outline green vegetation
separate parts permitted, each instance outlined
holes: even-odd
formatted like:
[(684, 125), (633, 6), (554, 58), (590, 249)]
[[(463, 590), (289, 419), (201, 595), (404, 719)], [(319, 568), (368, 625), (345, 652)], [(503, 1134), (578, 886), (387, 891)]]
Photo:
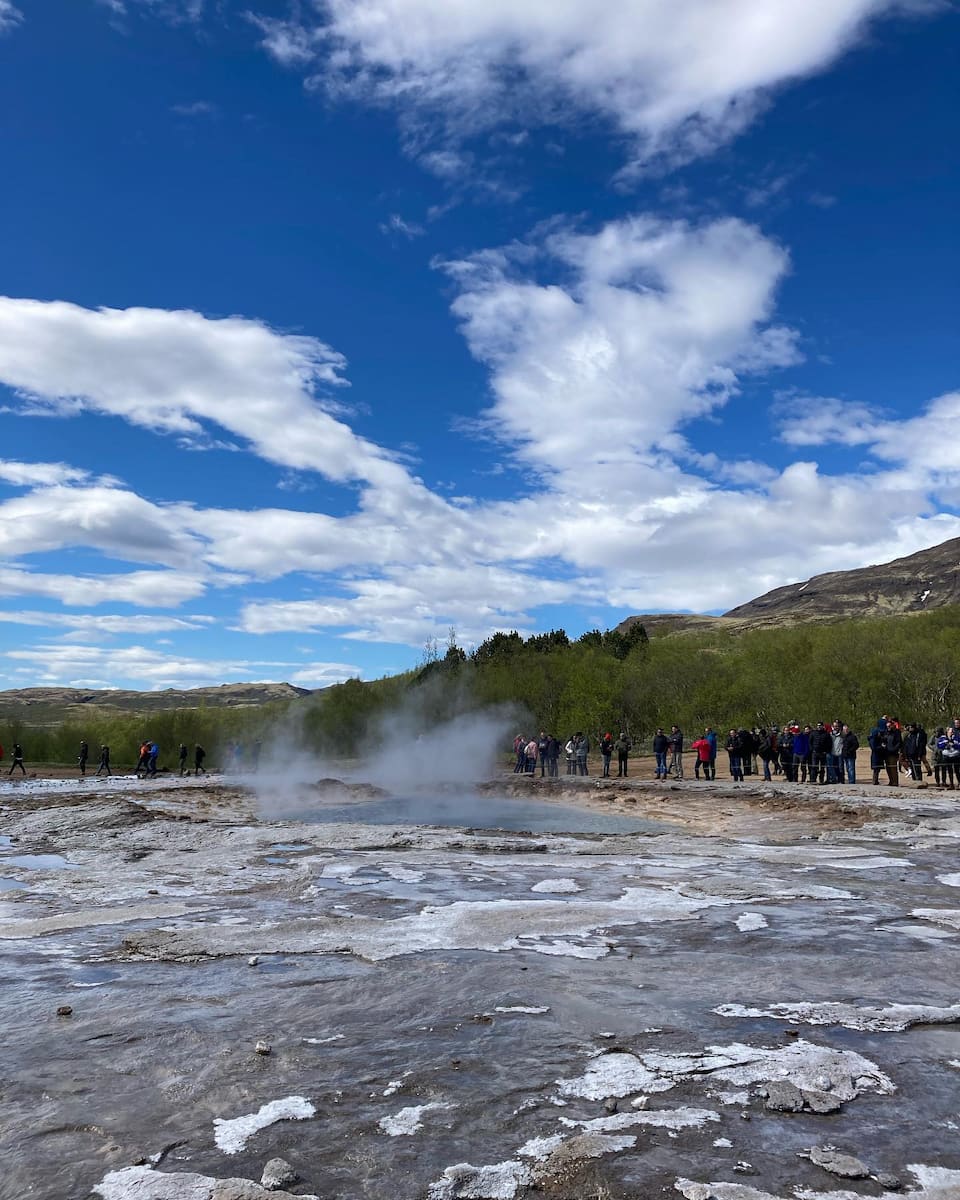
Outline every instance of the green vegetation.
[(215, 765), (230, 742), (262, 739), (349, 757), (375, 746), (387, 718), (403, 709), (415, 727), (430, 728), (448, 718), (491, 705), (509, 705), (528, 732), (544, 727), (564, 737), (572, 731), (627, 728), (639, 743), (649, 738), (656, 727), (676, 722), (689, 732), (711, 723), (716, 728), (842, 717), (863, 735), (881, 712), (921, 720), (931, 729), (960, 710), (960, 608), (947, 607), (916, 615), (804, 624), (739, 632), (715, 630), (649, 639), (637, 623), (626, 633), (593, 630), (573, 643), (561, 629), (524, 640), (518, 633), (497, 633), (467, 656), (452, 633), (444, 654), (431, 644), (418, 670), (365, 684), (355, 679), (306, 697), (254, 707), (177, 709), (140, 715), (99, 711), (55, 721), (0, 708), (0, 740), (7, 749), (18, 739), (31, 762), (73, 762), (81, 737), (88, 741), (94, 766), (100, 742), (110, 743), (115, 764), (122, 769), (135, 761), (139, 740), (148, 735), (162, 746), (161, 762), (171, 766), (178, 742), (203, 743)]

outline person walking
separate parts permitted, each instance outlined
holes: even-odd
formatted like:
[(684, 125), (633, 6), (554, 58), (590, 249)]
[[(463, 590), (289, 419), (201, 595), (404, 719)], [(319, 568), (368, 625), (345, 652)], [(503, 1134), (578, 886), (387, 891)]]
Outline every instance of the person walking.
[(81, 740), (79, 748), (78, 763), (81, 777), (84, 777), (86, 773), (86, 767), (89, 755), (89, 749), (88, 744), (85, 740)]
[(26, 775), (23, 758), (23, 751), (21, 745), (15, 741), (12, 751), (12, 760), (8, 775), (12, 775), (16, 767), (20, 768), (23, 775)]
[(622, 730), (615, 744), (618, 757), (618, 778), (628, 778), (628, 760), (632, 744), (627, 732)]
[(102, 744), (100, 748), (99, 760), (96, 775), (99, 776), (104, 773), (108, 776), (112, 774), (110, 766), (110, 750), (108, 745)]
[(182, 777), (187, 771), (188, 748), (185, 743), (180, 742), (178, 749), (178, 754), (179, 773)]
[(148, 745), (147, 756), (146, 773), (147, 777), (156, 777), (159, 752), (159, 747), (157, 743), (151, 739)]
[(196, 776), (202, 773), (207, 773), (203, 765), (206, 753), (202, 745), (196, 744), (194, 754), (194, 775)]

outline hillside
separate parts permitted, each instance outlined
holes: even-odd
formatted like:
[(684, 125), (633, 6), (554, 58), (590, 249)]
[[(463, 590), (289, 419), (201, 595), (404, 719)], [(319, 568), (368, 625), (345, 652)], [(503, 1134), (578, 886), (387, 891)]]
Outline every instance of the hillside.
[(960, 604), (960, 537), (899, 559), (863, 568), (819, 574), (804, 581), (776, 588), (719, 616), (671, 613), (639, 614), (626, 618), (617, 628), (622, 632), (640, 621), (650, 637), (661, 637), (669, 634), (717, 631), (737, 632), (774, 624), (840, 620), (849, 617), (862, 617), (907, 615)]
[(801, 583), (780, 587), (729, 611), (725, 618), (757, 626), (778, 621), (818, 621), (849, 617), (886, 616), (920, 612), (960, 603), (960, 537), (893, 561), (863, 568), (817, 575)]
[(145, 692), (107, 689), (100, 690), (51, 687), (39, 687), (0, 691), (0, 712), (8, 716), (35, 719), (43, 713), (78, 715), (82, 711), (96, 710), (106, 715), (119, 712), (142, 713), (181, 709), (255, 707), (271, 702), (291, 700), (310, 694), (308, 689), (299, 688), (287, 683), (238, 683), (191, 689), (169, 689)]

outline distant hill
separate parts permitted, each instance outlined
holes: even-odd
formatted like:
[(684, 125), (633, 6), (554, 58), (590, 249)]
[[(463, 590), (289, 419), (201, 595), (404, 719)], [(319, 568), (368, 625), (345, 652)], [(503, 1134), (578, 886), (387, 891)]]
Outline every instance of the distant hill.
[(785, 585), (732, 609), (720, 617), (697, 614), (640, 614), (626, 618), (617, 628), (623, 630), (640, 621), (650, 636), (704, 631), (711, 628), (737, 630), (761, 627), (770, 624), (836, 620), (847, 617), (865, 617), (909, 614), (960, 603), (960, 537), (893, 561), (863, 568), (820, 574), (802, 582)]
[(820, 574), (800, 583), (777, 588), (726, 613), (725, 618), (754, 625), (783, 620), (798, 622), (848, 617), (886, 616), (919, 612), (960, 603), (960, 537), (890, 562), (858, 569)]
[(259, 706), (270, 702), (292, 700), (310, 694), (309, 690), (286, 683), (236, 683), (182, 690), (173, 689), (145, 692), (105, 689), (86, 689), (43, 687), (0, 691), (0, 712), (8, 716), (32, 716), (50, 712), (75, 713), (81, 708), (87, 711), (94, 709), (113, 714), (117, 712), (154, 712), (174, 709), (207, 707), (214, 708)]

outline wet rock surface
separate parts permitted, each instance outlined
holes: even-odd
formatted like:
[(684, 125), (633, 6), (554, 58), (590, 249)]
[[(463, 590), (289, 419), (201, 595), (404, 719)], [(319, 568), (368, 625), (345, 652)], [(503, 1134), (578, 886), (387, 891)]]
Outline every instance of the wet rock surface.
[[(725, 787), (686, 783), (674, 791), (591, 779), (550, 788), (507, 779), (465, 791), (463, 828), (455, 828), (456, 794), (437, 797), (443, 823), (388, 822), (390, 796), (324, 780), (297, 795), (297, 819), (267, 820), (262, 797), (223, 783), (0, 791), (0, 877), (18, 885), (0, 893), (0, 1032), (6, 1049), (0, 1079), (0, 1194), (54, 1200), (240, 1200), (245, 1197), (384, 1198), (680, 1195), (735, 1200), (839, 1195), (833, 1173), (858, 1195), (940, 1200), (960, 1194), (956, 1093), (960, 1078), (960, 875), (956, 867), (960, 820), (949, 797), (905, 793)], [(477, 809), (496, 795), (496, 815), (516, 813), (509, 830), (483, 828)], [(343, 817), (380, 804), (376, 825)]]

